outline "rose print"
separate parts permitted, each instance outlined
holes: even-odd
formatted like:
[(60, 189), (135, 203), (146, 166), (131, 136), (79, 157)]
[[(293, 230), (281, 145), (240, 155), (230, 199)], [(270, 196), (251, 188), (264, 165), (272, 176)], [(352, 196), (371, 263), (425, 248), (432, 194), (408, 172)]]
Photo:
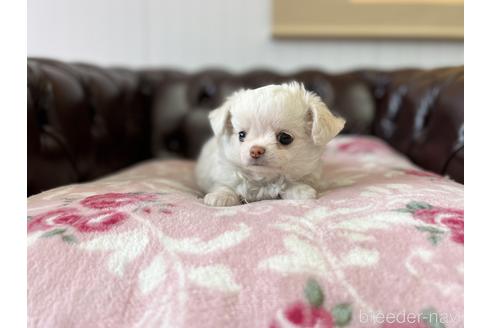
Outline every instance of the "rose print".
[(464, 210), (446, 208), (438, 207), (430, 207), (432, 208), (420, 209), (413, 212), (413, 216), (417, 219), (426, 223), (433, 224), (438, 224), (440, 220), (444, 218), (463, 221), (464, 214)]
[(76, 224), (81, 218), (76, 209), (72, 208), (62, 208), (50, 211), (32, 217), (28, 222), (27, 228), (28, 232), (32, 232), (41, 230), (45, 230), (55, 226)]
[[(68, 228), (72, 228), (79, 232), (86, 233), (106, 231), (126, 220), (130, 216), (125, 212), (118, 209), (127, 205), (156, 200), (156, 194), (128, 193), (105, 193), (107, 194), (94, 195), (83, 199), (80, 204), (91, 209), (85, 212), (73, 207), (65, 207), (28, 217), (28, 221), (27, 228), (28, 232), (40, 231), (54, 229), (44, 233), (41, 237), (50, 237), (60, 235), (65, 242), (75, 242), (76, 238), (72, 235), (65, 234)], [(150, 207), (144, 207), (143, 212), (147, 215), (151, 213)]]
[(463, 244), (464, 242), (464, 222), (463, 217), (454, 217), (450, 218), (446, 218), (441, 221), (441, 223), (442, 223), (448, 227), (451, 231), (451, 239), (456, 242), (459, 243)]
[(150, 201), (155, 199), (155, 195), (149, 194), (125, 193), (107, 193), (98, 195), (90, 196), (82, 200), (81, 203), (83, 206), (94, 209), (111, 209), (118, 208), (141, 201)]
[(270, 328), (293, 327), (308, 327), (333, 328), (333, 320), (330, 313), (321, 308), (316, 308), (302, 302), (296, 302), (280, 312), (270, 326)]
[(83, 220), (79, 221), (75, 228), (81, 232), (100, 232), (105, 231), (109, 229), (127, 219), (127, 214), (122, 212), (111, 212), (107, 211), (105, 212), (101, 212), (85, 216)]
[(409, 202), (404, 209), (399, 209), (399, 211), (407, 212), (411, 213), (414, 218), (427, 224), (438, 226), (434, 227), (420, 226), (416, 228), (422, 231), (431, 232), (430, 239), (435, 244), (439, 239), (438, 234), (442, 234), (444, 232), (437, 227), (446, 227), (451, 232), (451, 240), (458, 243), (464, 244), (464, 211), (460, 209), (437, 207), (435, 207), (427, 203), (421, 202)]
[(324, 328), (343, 327), (350, 323), (352, 316), (352, 312), (350, 304), (344, 303), (338, 304), (330, 311), (323, 309), (324, 298), (324, 294), (319, 284), (313, 279), (309, 279), (306, 284), (304, 291), (305, 297), (308, 302), (298, 301), (278, 311), (274, 319), (270, 324), (270, 328), (295, 327), (303, 327), (307, 328), (314, 327)]
[(28, 232), (51, 229), (53, 227), (65, 227), (70, 226), (81, 232), (98, 232), (105, 231), (127, 219), (127, 214), (120, 212), (115, 212), (105, 211), (89, 214), (81, 214), (77, 209), (71, 208), (62, 208), (35, 216), (28, 222)]

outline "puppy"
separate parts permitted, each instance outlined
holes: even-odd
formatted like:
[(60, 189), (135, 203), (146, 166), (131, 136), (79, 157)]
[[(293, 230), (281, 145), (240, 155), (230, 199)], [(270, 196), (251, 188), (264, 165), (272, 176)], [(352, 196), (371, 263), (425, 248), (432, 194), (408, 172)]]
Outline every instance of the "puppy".
[(198, 184), (206, 194), (204, 198), (204, 203), (211, 206), (228, 206), (268, 199), (315, 199), (320, 186), (322, 171), (321, 156), (327, 143), (341, 131), (346, 120), (334, 116), (318, 96), (306, 90), (302, 84), (294, 82), (289, 84), (271, 85), (252, 90), (241, 90), (229, 97), (221, 107), (210, 112), (209, 117), (214, 135), (203, 147), (196, 168), (196, 175)]

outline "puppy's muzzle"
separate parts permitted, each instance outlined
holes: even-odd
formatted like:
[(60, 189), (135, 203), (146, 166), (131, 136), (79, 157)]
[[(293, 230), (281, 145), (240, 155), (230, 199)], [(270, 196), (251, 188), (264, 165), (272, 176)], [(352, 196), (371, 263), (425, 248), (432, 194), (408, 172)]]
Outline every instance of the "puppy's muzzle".
[(258, 146), (255, 145), (250, 148), (250, 156), (255, 159), (257, 159), (261, 157), (265, 152), (266, 151), (265, 148)]

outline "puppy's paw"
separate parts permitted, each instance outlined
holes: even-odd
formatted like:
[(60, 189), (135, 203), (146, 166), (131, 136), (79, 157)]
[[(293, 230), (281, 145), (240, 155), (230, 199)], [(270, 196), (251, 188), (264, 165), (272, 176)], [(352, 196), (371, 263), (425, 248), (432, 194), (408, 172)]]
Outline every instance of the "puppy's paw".
[(217, 191), (206, 194), (204, 198), (204, 202), (206, 205), (213, 206), (221, 207), (224, 206), (231, 206), (238, 205), (240, 204), (240, 200), (238, 196), (234, 193), (232, 192)]
[(281, 198), (283, 199), (296, 200), (300, 200), (315, 199), (317, 196), (317, 191), (312, 187), (308, 185), (304, 184), (298, 184), (292, 186), (287, 189), (281, 194)]

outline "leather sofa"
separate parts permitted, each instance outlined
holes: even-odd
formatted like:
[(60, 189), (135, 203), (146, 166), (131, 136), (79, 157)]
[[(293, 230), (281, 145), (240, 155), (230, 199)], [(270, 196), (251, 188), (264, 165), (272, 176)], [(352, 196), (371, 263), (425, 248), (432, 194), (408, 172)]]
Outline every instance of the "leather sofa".
[(135, 70), (120, 68), (103, 68), (86, 64), (62, 62), (48, 59), (28, 58), (27, 65), (28, 89), (27, 99), (28, 181), (28, 196), (62, 185), (88, 181), (152, 157), (173, 157), (196, 158), (201, 146), (212, 133), (207, 118), (208, 111), (219, 105), (229, 93), (239, 88), (254, 88), (273, 83), (296, 80), (304, 83), (307, 88), (319, 94), (333, 111), (346, 118), (347, 124), (343, 134), (369, 134), (380, 137), (421, 167), (463, 183), (464, 145), (464, 67), (452, 67), (428, 70), (406, 69), (391, 71), (363, 70), (334, 74), (311, 69), (289, 74), (260, 69), (238, 74), (218, 69), (211, 69), (193, 73), (164, 68)]

